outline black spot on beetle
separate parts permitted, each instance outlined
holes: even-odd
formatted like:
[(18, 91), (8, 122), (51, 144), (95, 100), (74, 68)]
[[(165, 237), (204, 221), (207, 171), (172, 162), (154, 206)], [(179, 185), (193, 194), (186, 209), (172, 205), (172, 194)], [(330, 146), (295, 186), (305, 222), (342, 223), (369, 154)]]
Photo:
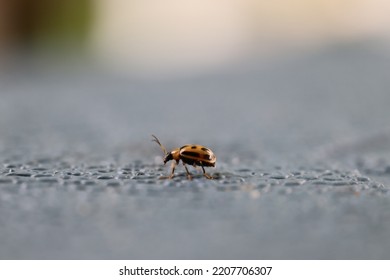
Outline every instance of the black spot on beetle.
[(203, 147), (200, 149), (206, 152), (210, 152), (210, 150), (208, 148), (204, 147)]
[(194, 146), (191, 147), (191, 149), (196, 149), (198, 147), (194, 145)]
[(185, 156), (189, 156), (199, 158), (200, 156), (200, 154), (196, 152), (185, 151), (184, 150), (181, 154)]
[(200, 162), (192, 159), (186, 158), (182, 158), (182, 161), (185, 163), (193, 166), (194, 165), (201, 165), (198, 163)]
[(190, 145), (185, 145), (179, 148), (181, 149), (178, 150), (181, 150), (189, 146)]
[(210, 167), (214, 167), (215, 165), (215, 163), (208, 161), (207, 161), (203, 159), (198, 160), (190, 158), (186, 158), (184, 157), (182, 158), (181, 158), (184, 163), (187, 164), (194, 166), (196, 165), (199, 166)]

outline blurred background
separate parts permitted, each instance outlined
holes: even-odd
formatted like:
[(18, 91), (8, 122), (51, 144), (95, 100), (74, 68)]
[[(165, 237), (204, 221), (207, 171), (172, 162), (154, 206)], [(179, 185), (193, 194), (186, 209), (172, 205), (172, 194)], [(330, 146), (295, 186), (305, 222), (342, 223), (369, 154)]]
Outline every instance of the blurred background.
[(54, 2), (49, 0), (0, 0), (0, 50), (3, 66), (12, 56), (20, 54), (39, 57), (49, 54), (53, 57), (69, 59), (69, 55), (88, 58), (122, 74), (138, 76), (144, 78), (159, 78), (208, 73), (234, 67), (243, 61), (247, 62), (259, 57), (271, 57), (299, 50), (313, 49), (336, 43), (377, 39), (388, 42), (390, 35), (390, 3), (385, 0), (293, 0), (260, 1), (256, 0), (184, 0), (149, 1), (139, 0), (59, 0)]
[[(240, 143), (245, 143), (240, 149), (248, 149), (248, 154), (282, 151), (298, 150), (299, 145), (308, 152), (309, 146), (321, 149), (323, 145), (356, 142), (368, 135), (388, 134), (387, 114), (389, 74), (390, 4), (387, 0), (278, 0), (274, 1), (242, 0), (169, 0), (163, 1), (123, 0), (0, 0), (0, 95), (0, 125), (3, 140), (0, 145), (6, 148), (5, 139), (12, 144), (24, 131), (29, 134), (32, 143), (42, 142), (42, 148), (51, 147), (62, 141), (88, 147), (95, 141), (100, 142), (99, 147), (125, 143), (150, 143), (145, 139), (153, 133), (168, 141), (168, 146), (183, 142), (206, 141), (212, 145), (224, 146), (228, 151)], [(192, 104), (200, 104), (191, 112)]]

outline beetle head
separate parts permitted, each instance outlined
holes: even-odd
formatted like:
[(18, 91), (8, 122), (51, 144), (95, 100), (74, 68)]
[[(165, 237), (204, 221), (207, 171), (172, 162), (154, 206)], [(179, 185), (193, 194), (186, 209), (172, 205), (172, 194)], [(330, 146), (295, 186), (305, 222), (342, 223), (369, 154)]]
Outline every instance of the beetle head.
[(166, 163), (167, 162), (173, 159), (173, 156), (171, 152), (169, 153), (167, 153), (164, 158), (163, 161), (165, 165)]

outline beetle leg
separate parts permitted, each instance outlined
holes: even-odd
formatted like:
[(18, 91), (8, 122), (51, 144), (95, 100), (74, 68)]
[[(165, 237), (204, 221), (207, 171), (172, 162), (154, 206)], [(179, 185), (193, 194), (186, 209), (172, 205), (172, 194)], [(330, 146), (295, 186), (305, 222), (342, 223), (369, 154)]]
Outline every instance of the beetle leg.
[(192, 176), (189, 171), (187, 167), (184, 162), (182, 162), (184, 167), (185, 167), (185, 169), (187, 173), (188, 180), (192, 180)]
[(174, 160), (171, 165), (171, 172), (170, 176), (164, 176), (158, 178), (160, 179), (171, 179), (175, 176), (174, 175), (175, 168), (177, 164)]
[(204, 166), (202, 164), (201, 166), (203, 171), (203, 175), (208, 179), (213, 179), (213, 177), (205, 172)]
[(175, 168), (177, 164), (174, 160), (171, 165), (171, 173), (169, 177), (169, 179), (171, 179), (175, 176), (174, 175)]

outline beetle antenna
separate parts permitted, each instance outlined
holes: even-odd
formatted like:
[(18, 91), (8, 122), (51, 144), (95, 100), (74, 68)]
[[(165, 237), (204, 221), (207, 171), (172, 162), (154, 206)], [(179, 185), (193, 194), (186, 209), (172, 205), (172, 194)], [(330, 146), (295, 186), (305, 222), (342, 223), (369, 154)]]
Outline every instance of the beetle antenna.
[(152, 141), (157, 143), (160, 147), (162, 150), (165, 156), (167, 153), (167, 152), (165, 148), (160, 142), (158, 138), (154, 135), (151, 136), (155, 139), (152, 139)]

